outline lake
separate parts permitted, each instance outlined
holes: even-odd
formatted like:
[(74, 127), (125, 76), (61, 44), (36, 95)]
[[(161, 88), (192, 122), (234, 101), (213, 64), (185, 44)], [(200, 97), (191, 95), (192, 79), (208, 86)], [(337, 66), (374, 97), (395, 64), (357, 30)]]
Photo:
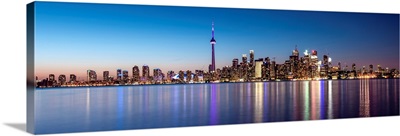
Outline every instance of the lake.
[(35, 89), (35, 128), (37, 134), (75, 132), (154, 128), (213, 125), (270, 122), (331, 119), (344, 118), (387, 116), (399, 115), (399, 79), (363, 79), (359, 80), (341, 80), (307, 81), (260, 82), (244, 83), (191, 84), (131, 86), (97, 87), (55, 88)]

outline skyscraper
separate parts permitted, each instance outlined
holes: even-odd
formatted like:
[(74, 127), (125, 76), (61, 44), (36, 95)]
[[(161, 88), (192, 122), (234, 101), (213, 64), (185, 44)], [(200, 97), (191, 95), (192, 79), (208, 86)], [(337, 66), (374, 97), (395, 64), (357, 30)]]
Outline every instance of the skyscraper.
[(123, 80), (126, 84), (127, 83), (129, 78), (128, 71), (129, 70), (123, 70)]
[(254, 66), (254, 50), (250, 50), (250, 60), (249, 64), (250, 66)]
[(133, 82), (139, 82), (140, 78), (140, 72), (138, 66), (135, 65), (132, 69), (132, 74)]
[(149, 78), (150, 74), (149, 71), (150, 73), (149, 66), (147, 65), (143, 65), (142, 70), (142, 77), (144, 81), (147, 81)]
[(103, 71), (103, 81), (109, 81), (109, 71)]
[(70, 74), (70, 82), (72, 83), (76, 82), (76, 75), (74, 74)]
[(122, 73), (121, 69), (117, 69), (117, 81), (120, 81), (122, 78)]
[(263, 59), (261, 58), (262, 59), (255, 60), (255, 78), (261, 78), (262, 76), (262, 71)]
[(97, 75), (95, 71), (93, 70), (87, 70), (87, 81), (96, 81), (97, 79)]
[(58, 79), (60, 84), (63, 85), (66, 83), (66, 76), (63, 74), (59, 75), (59, 78)]
[(216, 43), (216, 41), (214, 37), (214, 21), (212, 21), (212, 40), (211, 38), (210, 43), (212, 46), (212, 62), (210, 72), (213, 71), (215, 71), (215, 55), (214, 46)]

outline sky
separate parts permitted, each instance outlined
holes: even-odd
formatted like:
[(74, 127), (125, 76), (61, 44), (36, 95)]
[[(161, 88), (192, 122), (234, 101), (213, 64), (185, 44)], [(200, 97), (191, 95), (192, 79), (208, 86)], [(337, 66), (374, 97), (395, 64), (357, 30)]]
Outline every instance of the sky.
[(203, 70), (208, 71), (208, 66), (211, 62), (211, 23), (213, 19), (215, 26), (215, 38), (217, 42), (215, 46), (216, 68), (221, 68), (227, 65), (232, 65), (232, 59), (237, 58), (241, 61), (242, 54), (247, 54), (249, 59), (249, 50), (254, 50), (255, 58), (275, 57), (277, 64), (281, 64), (288, 59), (296, 45), (302, 57), (305, 50), (317, 50), (319, 59), (328, 54), (334, 66), (340, 61), (343, 66), (355, 63), (358, 68), (372, 64), (386, 67), (399, 69), (399, 14), (392, 14), (298, 11), (216, 8), (157, 6), (106, 4), (60, 3), (37, 2), (35, 6), (35, 72), (39, 79), (47, 78), (49, 74), (59, 75), (64, 73), (69, 80), (69, 74), (76, 74), (80, 80), (84, 80), (88, 69), (95, 70), (100, 80), (104, 71), (110, 71), (110, 75), (115, 77), (117, 69), (128, 70), (131, 77), (132, 67), (138, 65), (141, 72), (143, 65), (148, 65), (150, 69), (159, 68), (165, 73), (170, 70), (177, 72), (181, 70)]

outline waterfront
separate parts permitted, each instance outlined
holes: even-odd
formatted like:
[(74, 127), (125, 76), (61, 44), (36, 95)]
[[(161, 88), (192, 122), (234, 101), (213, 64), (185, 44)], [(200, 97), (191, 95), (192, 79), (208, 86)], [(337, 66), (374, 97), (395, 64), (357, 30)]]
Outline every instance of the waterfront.
[(102, 87), (60, 88), (36, 89), (35, 94), (35, 111), (36, 121), (35, 126), (38, 133), (52, 133), (111, 130), (170, 127), (229, 124), (286, 121), (311, 120), (378, 116), (399, 115), (399, 79), (363, 79), (361, 80), (341, 80), (307, 81), (263, 82), (241, 83), (195, 84), (167, 85), (132, 86)]

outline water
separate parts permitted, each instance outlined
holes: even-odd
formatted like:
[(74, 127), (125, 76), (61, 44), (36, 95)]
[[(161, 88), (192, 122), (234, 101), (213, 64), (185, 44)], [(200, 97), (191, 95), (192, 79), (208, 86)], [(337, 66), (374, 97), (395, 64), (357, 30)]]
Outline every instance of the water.
[(51, 133), (115, 130), (191, 126), (248, 123), (329, 119), (399, 115), (399, 79), (371, 79), (369, 80), (353, 80), (274, 82), (237, 83), (203, 84), (168, 85), (135, 86), (72, 88), (61, 88), (39, 89), (35, 91), (35, 111), (36, 120), (35, 125), (37, 134)]

